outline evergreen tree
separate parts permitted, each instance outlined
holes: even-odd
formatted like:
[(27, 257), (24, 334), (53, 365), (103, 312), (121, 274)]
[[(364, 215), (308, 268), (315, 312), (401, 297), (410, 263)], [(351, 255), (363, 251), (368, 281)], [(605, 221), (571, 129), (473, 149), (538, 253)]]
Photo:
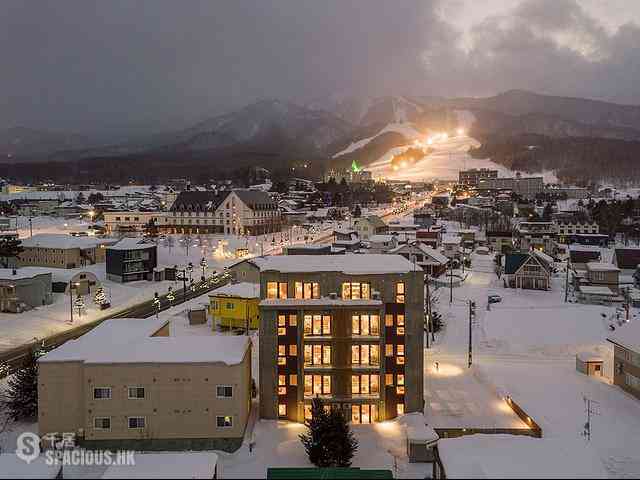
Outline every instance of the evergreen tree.
[(21, 245), (21, 240), (7, 237), (0, 240), (0, 261), (5, 269), (9, 267), (9, 260), (12, 258), (16, 258), (25, 250)]
[(299, 436), (307, 454), (310, 462), (318, 467), (327, 467), (331, 466), (331, 459), (329, 455), (328, 445), (325, 443), (329, 427), (329, 415), (325, 409), (322, 401), (318, 396), (312, 400), (311, 411), (311, 419), (305, 421), (308, 432)]
[(352, 459), (358, 448), (358, 442), (352, 432), (342, 409), (334, 406), (331, 410), (328, 416), (328, 427), (326, 443), (332, 467), (350, 467)]
[(106, 295), (103, 287), (98, 287), (94, 295), (94, 302), (95, 304), (100, 306), (106, 303)]
[(27, 357), (22, 367), (8, 380), (7, 397), (5, 405), (8, 411), (8, 417), (17, 422), (24, 419), (36, 419), (38, 411), (38, 380), (37, 359), (35, 354), (32, 350)]

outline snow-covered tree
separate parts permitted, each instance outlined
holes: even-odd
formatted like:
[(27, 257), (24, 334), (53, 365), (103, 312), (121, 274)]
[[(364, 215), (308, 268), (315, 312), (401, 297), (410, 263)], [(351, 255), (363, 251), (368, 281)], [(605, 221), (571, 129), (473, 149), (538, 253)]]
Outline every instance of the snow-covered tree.
[(14, 373), (8, 380), (5, 405), (9, 418), (15, 421), (36, 419), (38, 411), (38, 382), (37, 359), (34, 352), (30, 351), (21, 368)]
[(106, 303), (106, 295), (103, 287), (98, 287), (95, 292), (94, 297), (94, 302), (95, 304), (100, 306)]

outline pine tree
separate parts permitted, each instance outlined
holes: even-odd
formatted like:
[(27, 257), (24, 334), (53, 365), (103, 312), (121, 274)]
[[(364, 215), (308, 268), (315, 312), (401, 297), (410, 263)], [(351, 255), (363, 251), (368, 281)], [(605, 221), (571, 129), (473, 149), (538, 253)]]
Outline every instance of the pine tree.
[(327, 467), (331, 466), (331, 460), (326, 442), (327, 433), (330, 427), (329, 422), (329, 415), (325, 409), (322, 400), (317, 397), (312, 400), (311, 411), (311, 419), (304, 422), (308, 429), (308, 432), (299, 436), (307, 454), (310, 462), (318, 467)]
[(325, 442), (324, 442), (328, 451), (332, 467), (349, 467), (353, 457), (358, 448), (358, 442), (352, 432), (342, 409), (337, 407), (333, 407), (328, 416), (328, 422), (329, 426)]
[(106, 295), (103, 287), (98, 287), (94, 295), (94, 302), (95, 304), (100, 306), (106, 303)]
[(16, 258), (25, 250), (21, 245), (21, 240), (8, 237), (4, 237), (0, 242), (0, 260), (4, 268), (9, 268), (9, 260), (12, 258)]
[(8, 387), (6, 395), (7, 399), (5, 403), (10, 418), (15, 421), (36, 419), (38, 411), (38, 378), (37, 359), (35, 354), (32, 350), (25, 360), (23, 365), (7, 382)]

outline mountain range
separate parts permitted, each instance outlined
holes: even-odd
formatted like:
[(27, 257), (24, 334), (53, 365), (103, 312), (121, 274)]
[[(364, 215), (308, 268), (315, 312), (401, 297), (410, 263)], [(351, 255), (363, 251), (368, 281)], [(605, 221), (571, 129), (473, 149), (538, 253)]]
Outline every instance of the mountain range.
[(587, 99), (543, 95), (521, 90), (512, 90), (492, 97), (470, 98), (411, 97), (398, 95), (382, 97), (352, 96), (334, 96), (301, 105), (277, 99), (262, 100), (239, 109), (203, 121), (185, 129), (151, 136), (138, 141), (111, 145), (94, 144), (89, 137), (72, 133), (35, 130), (24, 127), (16, 127), (0, 131), (0, 158), (4, 167), (41, 162), (68, 162), (85, 163), (80, 169), (89, 171), (93, 162), (135, 161), (152, 158), (164, 165), (178, 161), (184, 169), (192, 161), (200, 167), (222, 171), (259, 164), (267, 169), (309, 160), (317, 163), (342, 165), (354, 159), (365, 165), (380, 157), (380, 152), (414, 141), (411, 133), (455, 128), (457, 121), (456, 111), (465, 110), (471, 112), (476, 120), (470, 128), (470, 134), (480, 140), (516, 137), (531, 134), (553, 139), (582, 138), (601, 138), (624, 142), (640, 142), (640, 106), (623, 105)]

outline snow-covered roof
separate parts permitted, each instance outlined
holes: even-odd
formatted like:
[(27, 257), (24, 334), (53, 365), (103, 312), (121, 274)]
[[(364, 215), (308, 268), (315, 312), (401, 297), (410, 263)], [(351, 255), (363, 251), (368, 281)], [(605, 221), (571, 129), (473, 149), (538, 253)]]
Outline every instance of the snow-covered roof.
[(80, 249), (92, 248), (100, 244), (107, 243), (108, 240), (91, 237), (76, 237), (66, 234), (38, 234), (28, 238), (22, 239), (22, 246), (26, 248), (32, 248), (36, 247), (41, 248), (64, 249), (82, 248)]
[(596, 362), (603, 362), (603, 359), (601, 355), (596, 354), (592, 352), (579, 352), (575, 355), (579, 360), (585, 363)]
[(614, 265), (609, 263), (595, 262), (587, 262), (586, 265), (587, 270), (592, 271), (615, 271), (619, 272), (620, 270), (619, 268)]
[(607, 340), (613, 343), (640, 354), (640, 321), (636, 320), (619, 327), (607, 337)]
[(151, 243), (147, 243), (144, 239), (132, 237), (124, 237), (117, 243), (106, 248), (113, 250), (131, 250), (146, 249), (155, 247), (155, 244)]
[(103, 479), (170, 479), (179, 478), (210, 479), (215, 477), (218, 455), (212, 452), (182, 452), (178, 453), (135, 453), (135, 465), (110, 465), (102, 476)]
[(539, 439), (526, 436), (504, 435), (489, 435), (477, 434), (450, 439), (441, 439), (438, 444), (439, 453), (448, 478), (603, 478), (607, 476), (599, 456), (590, 446), (581, 439), (557, 438), (545, 438)]
[(57, 478), (62, 468), (62, 465), (49, 465), (46, 461), (45, 457), (41, 456), (29, 463), (19, 458), (13, 453), (0, 454), (0, 479), (52, 479)]
[(589, 295), (616, 296), (616, 293), (612, 291), (609, 287), (604, 286), (588, 285), (580, 285), (579, 288), (582, 293)]
[(130, 363), (213, 363), (220, 362), (229, 365), (241, 363), (249, 344), (247, 337), (240, 336), (172, 337), (150, 337), (167, 323), (167, 320), (147, 319), (113, 319), (104, 322), (83, 336), (68, 342), (41, 357), (39, 362), (60, 362), (79, 361), (87, 363), (113, 364)]
[(398, 236), (392, 235), (375, 234), (368, 237), (367, 241), (371, 243), (383, 243), (392, 241), (393, 238)]
[(533, 250), (533, 254), (541, 260), (550, 265), (554, 264), (554, 259), (550, 256), (538, 250)]
[(442, 243), (445, 244), (459, 245), (462, 241), (461, 237), (457, 236), (446, 236), (442, 238)]
[(240, 282), (242, 283), (229, 284), (214, 290), (209, 295), (210, 297), (215, 296), (224, 296), (244, 298), (260, 298), (260, 285), (246, 282)]
[(263, 271), (273, 270), (285, 273), (306, 272), (342, 272), (346, 274), (372, 274), (405, 273), (421, 270), (414, 266), (412, 262), (399, 255), (371, 254), (367, 255), (353, 254), (344, 255), (311, 255), (277, 256), (258, 257), (250, 260)]
[(414, 412), (402, 416), (397, 420), (401, 423), (405, 425), (406, 429), (407, 440), (411, 443), (416, 443), (429, 444), (439, 440), (439, 436), (432, 427), (426, 424), (426, 420), (423, 413)]
[(15, 275), (13, 274), (14, 270), (12, 269), (0, 269), (0, 280), (19, 280), (32, 278), (38, 275), (49, 274), (51, 273), (51, 269), (42, 267), (21, 267), (16, 269), (15, 270)]

